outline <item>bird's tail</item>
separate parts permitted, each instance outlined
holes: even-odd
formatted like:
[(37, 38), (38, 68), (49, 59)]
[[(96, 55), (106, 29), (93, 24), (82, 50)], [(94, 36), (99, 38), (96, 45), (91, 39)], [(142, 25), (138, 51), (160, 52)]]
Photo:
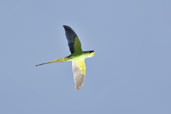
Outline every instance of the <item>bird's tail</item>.
[(68, 60), (68, 58), (62, 58), (48, 62), (43, 63), (35, 65), (36, 66), (38, 66), (46, 64), (59, 62), (63, 62)]

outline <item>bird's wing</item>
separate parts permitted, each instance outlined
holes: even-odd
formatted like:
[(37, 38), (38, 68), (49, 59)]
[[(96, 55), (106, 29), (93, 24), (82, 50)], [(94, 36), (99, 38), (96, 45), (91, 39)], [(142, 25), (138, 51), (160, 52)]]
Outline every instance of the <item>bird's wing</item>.
[(81, 88), (84, 81), (85, 76), (86, 72), (85, 60), (81, 60), (77, 61), (72, 61), (72, 66), (74, 77), (75, 84), (76, 90), (79, 90)]
[(71, 54), (74, 53), (81, 53), (82, 51), (81, 44), (79, 39), (77, 35), (72, 29), (72, 28), (66, 25), (62, 26), (64, 27), (67, 40), (68, 40), (68, 44)]

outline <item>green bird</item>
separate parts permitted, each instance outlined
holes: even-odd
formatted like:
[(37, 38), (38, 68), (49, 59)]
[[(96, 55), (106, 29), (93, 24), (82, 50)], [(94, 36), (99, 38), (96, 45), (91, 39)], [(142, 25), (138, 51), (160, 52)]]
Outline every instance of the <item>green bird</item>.
[(93, 57), (95, 54), (94, 50), (88, 51), (83, 51), (81, 45), (81, 43), (77, 35), (72, 28), (66, 25), (62, 26), (64, 27), (65, 33), (68, 43), (69, 48), (71, 53), (70, 55), (63, 58), (62, 58), (48, 62), (42, 63), (35, 66), (38, 66), (51, 63), (61, 62), (68, 61), (72, 61), (72, 67), (74, 78), (75, 86), (76, 90), (79, 90), (81, 88), (85, 78), (86, 70), (85, 59), (88, 58)]

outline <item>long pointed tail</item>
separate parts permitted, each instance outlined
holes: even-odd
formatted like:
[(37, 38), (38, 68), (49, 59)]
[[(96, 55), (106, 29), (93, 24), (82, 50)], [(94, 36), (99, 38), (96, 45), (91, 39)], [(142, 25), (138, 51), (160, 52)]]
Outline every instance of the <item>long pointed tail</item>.
[(36, 66), (38, 66), (46, 64), (59, 62), (63, 62), (68, 60), (68, 58), (60, 58), (62, 59), (55, 60), (48, 62), (43, 63), (35, 65)]

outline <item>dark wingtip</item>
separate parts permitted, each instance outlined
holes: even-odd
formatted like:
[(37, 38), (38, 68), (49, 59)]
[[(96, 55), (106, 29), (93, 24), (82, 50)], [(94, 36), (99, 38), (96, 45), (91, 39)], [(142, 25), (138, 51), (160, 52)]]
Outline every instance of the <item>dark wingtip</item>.
[(41, 65), (35, 65), (36, 67)]
[(71, 29), (71, 27), (67, 25), (63, 25), (64, 28), (67, 29)]
[(67, 25), (63, 25), (64, 28), (69, 26)]

